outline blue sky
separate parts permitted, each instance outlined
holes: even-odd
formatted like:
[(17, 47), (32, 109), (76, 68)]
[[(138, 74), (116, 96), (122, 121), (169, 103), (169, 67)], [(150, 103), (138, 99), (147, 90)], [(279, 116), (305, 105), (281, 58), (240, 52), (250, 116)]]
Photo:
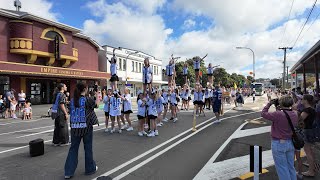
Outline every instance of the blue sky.
[[(248, 51), (235, 49), (236, 46), (242, 46), (249, 47), (255, 51), (256, 57), (256, 77), (273, 77), (282, 72), (282, 67), (283, 51), (277, 49), (281, 46), (291, 46), (297, 36), (302, 25), (314, 2), (313, 0), (295, 0), (289, 22), (287, 19), (292, 0), (281, 1), (277, 0), (261, 0), (257, 1), (249, 0), (236, 1), (231, 0), (118, 0), (21, 0), (22, 4), (22, 11), (26, 11), (79, 28), (102, 45), (121, 46), (145, 52), (163, 60), (165, 65), (169, 57), (172, 53), (185, 59), (195, 56), (202, 56), (208, 52), (207, 63), (222, 64), (230, 73), (235, 72), (248, 76), (252, 68), (252, 54)], [(290, 67), (314, 44), (320, 39), (320, 19), (316, 20), (309, 30), (310, 25), (320, 12), (318, 3), (302, 35), (295, 48), (287, 54)], [(15, 9), (12, 5), (13, 0), (0, 0), (0, 8)], [(287, 22), (286, 33), (283, 39), (284, 27)]]

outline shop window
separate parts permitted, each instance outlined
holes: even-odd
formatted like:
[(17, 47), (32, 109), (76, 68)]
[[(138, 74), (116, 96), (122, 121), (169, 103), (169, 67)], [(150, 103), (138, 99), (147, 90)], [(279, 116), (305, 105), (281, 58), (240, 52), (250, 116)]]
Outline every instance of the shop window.
[(121, 71), (122, 67), (122, 60), (123, 59), (119, 58), (119, 68)]
[(134, 72), (134, 61), (132, 61), (132, 72)]
[(3, 94), (7, 92), (10, 88), (10, 80), (8, 76), (0, 76), (0, 94)]
[(123, 59), (123, 70), (126, 71), (126, 59)]
[(140, 62), (139, 64), (139, 73), (140, 73), (142, 68), (142, 64)]
[(154, 65), (153, 68), (153, 73), (156, 74), (156, 69)]

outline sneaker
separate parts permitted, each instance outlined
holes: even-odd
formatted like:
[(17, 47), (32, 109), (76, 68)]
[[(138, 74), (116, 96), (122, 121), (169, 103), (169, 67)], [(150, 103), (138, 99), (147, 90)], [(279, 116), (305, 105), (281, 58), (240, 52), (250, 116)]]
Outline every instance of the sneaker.
[(144, 131), (142, 131), (143, 136), (144, 135), (146, 135), (148, 134)]
[(161, 121), (165, 122), (168, 122), (168, 119), (166, 118)]
[(13, 119), (17, 119), (17, 117), (14, 113), (13, 118)]
[(67, 143), (63, 144), (59, 144), (59, 146), (66, 146), (70, 145), (70, 143)]
[(127, 129), (128, 128), (127, 124), (126, 124), (122, 126), (121, 129), (122, 130)]
[(217, 120), (213, 121), (213, 124), (217, 124), (221, 122), (220, 120)]
[(109, 132), (109, 129), (107, 128), (105, 128), (104, 132), (107, 133)]
[(159, 123), (162, 127), (163, 123), (162, 122)]
[(155, 130), (154, 135), (156, 136), (160, 135), (159, 134), (158, 130)]
[(63, 178), (67, 179), (71, 179), (73, 177), (71, 176), (66, 176)]
[(173, 120), (174, 124), (178, 119), (176, 118), (174, 118)]
[(115, 132), (115, 131), (114, 127), (110, 132), (111, 134)]
[(221, 123), (221, 120), (219, 118), (218, 123)]
[(159, 127), (163, 126), (159, 123), (155, 126)]
[(52, 146), (56, 147), (60, 145), (58, 144), (52, 143)]
[(143, 132), (138, 132), (138, 136), (142, 137), (143, 136), (144, 136)]
[(133, 131), (133, 127), (130, 127), (125, 130), (127, 131)]
[(121, 128), (119, 131), (118, 129), (118, 133), (121, 134), (122, 132)]
[(199, 117), (198, 113), (197, 115), (196, 113), (196, 117)]
[(147, 133), (147, 137), (154, 137), (155, 136), (155, 132), (153, 131), (151, 132), (148, 134)]

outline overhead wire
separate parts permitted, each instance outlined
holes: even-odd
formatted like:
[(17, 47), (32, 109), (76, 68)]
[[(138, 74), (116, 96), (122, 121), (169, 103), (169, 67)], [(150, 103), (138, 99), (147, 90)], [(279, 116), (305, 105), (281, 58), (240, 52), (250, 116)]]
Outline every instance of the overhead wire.
[(310, 17), (314, 9), (317, 2), (317, 0), (315, 0), (314, 4), (313, 4), (312, 8), (309, 13), (307, 18), (300, 31), (298, 36), (295, 41), (292, 47), (296, 47), (295, 46), (302, 32)]
[(309, 31), (310, 30), (312, 26), (319, 17), (320, 15), (320, 9), (319, 12), (315, 18), (312, 22), (309, 27), (301, 37), (300, 39), (302, 39), (305, 33)]
[(283, 35), (281, 39), (280, 44), (281, 45), (283, 41), (285, 35), (288, 22), (290, 20), (292, 8), (293, 8), (294, 0), (292, 0), (291, 6), (288, 16), (287, 21), (285, 25)]

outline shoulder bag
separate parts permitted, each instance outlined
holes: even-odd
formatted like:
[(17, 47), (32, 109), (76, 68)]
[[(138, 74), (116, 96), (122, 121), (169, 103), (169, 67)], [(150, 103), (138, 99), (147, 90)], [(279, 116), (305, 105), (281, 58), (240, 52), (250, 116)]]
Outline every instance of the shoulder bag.
[(293, 133), (292, 137), (292, 141), (295, 148), (296, 149), (300, 149), (304, 147), (304, 145), (303, 134), (299, 131), (295, 130), (295, 128), (294, 128), (290, 117), (287, 112), (283, 110), (283, 112), (284, 112), (286, 116), (291, 129)]

